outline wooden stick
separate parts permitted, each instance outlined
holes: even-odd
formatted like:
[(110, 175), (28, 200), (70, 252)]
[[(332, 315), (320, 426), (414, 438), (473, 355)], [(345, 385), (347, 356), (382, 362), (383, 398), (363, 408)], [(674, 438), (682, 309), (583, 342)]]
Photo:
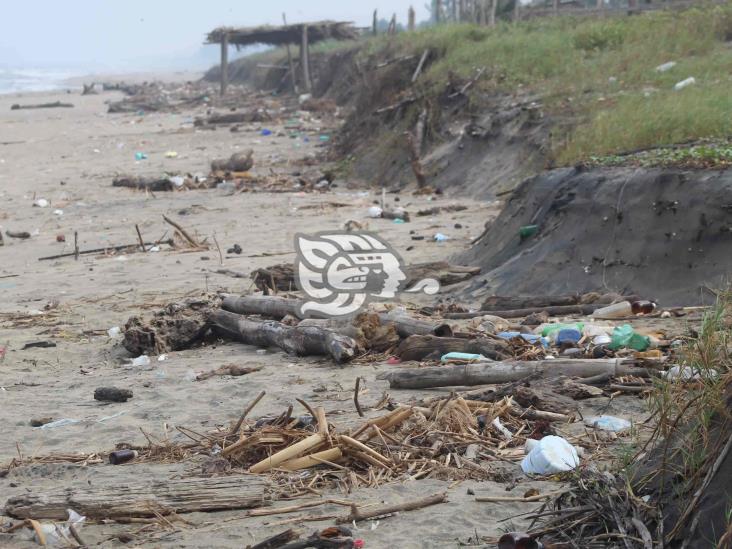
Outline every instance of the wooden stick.
[(360, 417), (364, 417), (364, 414), (359, 403), (358, 396), (359, 398), (360, 384), (361, 378), (357, 376), (356, 380), (354, 392), (354, 396), (353, 398), (356, 409)]
[(143, 253), (147, 252), (147, 250), (140, 230), (138, 225), (136, 224), (135, 223), (135, 228), (137, 233), (141, 248)]
[(163, 215), (163, 219), (169, 224), (175, 228), (189, 243), (193, 247), (198, 248), (202, 247), (200, 243), (189, 235), (185, 229), (184, 229), (177, 223), (168, 218), (167, 216)]
[(490, 496), (476, 497), (475, 502), (491, 502), (498, 503), (507, 502), (505, 503), (514, 502), (536, 502), (547, 498), (551, 498), (565, 493), (567, 491), (565, 490), (558, 491), (549, 493), (526, 497), (495, 496)]
[(343, 455), (341, 449), (336, 447), (304, 457), (290, 460), (280, 465), (278, 468), (290, 471), (295, 471), (309, 468), (321, 465), (323, 461), (334, 461), (340, 459)]
[[(77, 256), (78, 255), (87, 255), (101, 253), (105, 253), (109, 251), (119, 251), (131, 248), (138, 248), (138, 242), (133, 244), (129, 244), (95, 249), (84, 250), (44, 257), (39, 258), (39, 261), (53, 260), (58, 259)], [(172, 246), (172, 240), (153, 243), (145, 243), (146, 246), (153, 246), (162, 243), (164, 243)]]
[(229, 434), (232, 435), (237, 433), (241, 427), (246, 417), (251, 411), (259, 402), (266, 394), (266, 391), (262, 391), (256, 398), (244, 411), (235, 425), (232, 429)]
[(379, 462), (382, 462), (384, 466), (389, 467), (392, 465), (391, 460), (360, 442), (352, 438), (342, 434), (338, 439), (341, 442), (374, 458)]
[(371, 508), (367, 510), (359, 510), (356, 504), (352, 505), (351, 512), (349, 515), (337, 518), (335, 522), (341, 524), (361, 521), (385, 515), (389, 515), (395, 513), (416, 510), (433, 505), (447, 502), (447, 493), (433, 495), (428, 497), (398, 504), (387, 505)]
[(77, 262), (79, 258), (79, 254), (78, 237), (78, 233), (76, 230), (74, 233), (74, 257)]
[(411, 81), (413, 85), (416, 82), (420, 75), (429, 54), (429, 49), (425, 49), (421, 57), (417, 67), (413, 75)]
[(314, 416), (317, 421), (319, 435), (320, 434), (327, 437), (329, 430), (324, 408), (319, 406), (315, 410), (315, 416)]
[(304, 439), (299, 442), (280, 451), (252, 466), (248, 471), (254, 474), (266, 472), (293, 458), (297, 457), (324, 442), (325, 436), (319, 432)]

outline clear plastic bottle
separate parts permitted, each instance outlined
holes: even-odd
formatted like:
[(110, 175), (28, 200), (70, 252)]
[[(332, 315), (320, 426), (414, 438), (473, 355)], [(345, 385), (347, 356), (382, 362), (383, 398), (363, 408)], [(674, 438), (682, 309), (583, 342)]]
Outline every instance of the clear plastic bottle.
[(623, 301), (597, 310), (591, 315), (595, 318), (606, 319), (627, 318), (633, 315), (633, 309), (631, 303), (628, 301)]

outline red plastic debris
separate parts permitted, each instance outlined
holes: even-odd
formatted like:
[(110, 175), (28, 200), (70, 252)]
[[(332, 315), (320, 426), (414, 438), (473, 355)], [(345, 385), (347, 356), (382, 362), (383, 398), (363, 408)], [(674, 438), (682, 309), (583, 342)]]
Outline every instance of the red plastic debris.
[(362, 539), (355, 539), (353, 543), (353, 547), (356, 549), (363, 549), (363, 548), (365, 545), (365, 541)]
[(401, 360), (399, 358), (391, 356), (387, 361), (387, 364), (390, 365), (396, 365), (401, 364)]

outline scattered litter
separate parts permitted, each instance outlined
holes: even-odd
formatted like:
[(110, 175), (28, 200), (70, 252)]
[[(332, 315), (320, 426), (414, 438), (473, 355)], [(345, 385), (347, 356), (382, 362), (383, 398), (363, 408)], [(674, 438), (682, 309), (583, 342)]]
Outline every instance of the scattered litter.
[(131, 366), (136, 367), (140, 367), (149, 366), (151, 363), (150, 358), (146, 355), (141, 355), (131, 361)]
[(589, 427), (593, 427), (600, 430), (615, 432), (619, 432), (627, 430), (632, 427), (632, 423), (624, 419), (611, 416), (604, 415), (600, 416), (585, 417), (585, 424)]
[(172, 159), (176, 158), (178, 157), (178, 153), (175, 151), (167, 151), (165, 154), (165, 158)]
[(184, 186), (186, 181), (184, 177), (178, 176), (171, 176), (173, 177), (169, 177), (169, 181), (178, 188), (180, 188)]
[(63, 210), (59, 209), (57, 209), (53, 211), (53, 214), (59, 216), (63, 216), (64, 213)]
[(168, 355), (166, 354), (162, 354), (157, 357), (157, 361), (160, 362), (166, 361), (168, 359)]
[(621, 301), (623, 302), (616, 303), (609, 306), (598, 309), (592, 313), (592, 317), (600, 319), (609, 319), (626, 318), (633, 315), (632, 304), (627, 301)]
[(484, 356), (480, 354), (467, 353), (457, 352), (449, 352), (451, 353), (444, 354), (441, 358), (441, 362), (445, 363), (453, 361), (466, 361), (470, 362), (477, 361), (489, 361), (489, 359)]
[(443, 242), (449, 240), (449, 236), (446, 235), (442, 233), (436, 233), (433, 238), (435, 242)]
[(526, 440), (526, 449), (528, 453), (521, 464), (522, 470), (527, 474), (549, 475), (569, 471), (579, 466), (579, 457), (575, 448), (561, 437), (549, 435), (538, 441), (532, 439)]
[(135, 155), (135, 160), (140, 161), (148, 159), (148, 155), (146, 153), (142, 152), (136, 152)]
[(658, 72), (666, 72), (675, 67), (677, 63), (674, 61), (669, 61), (658, 66), (654, 69)]
[(383, 209), (377, 206), (371, 206), (368, 210), (368, 216), (372, 218), (378, 218), (382, 217)]
[(272, 131), (269, 129), (265, 129), (267, 128), (263, 129), (262, 129), (260, 133), (263, 136), (270, 136), (272, 135)]
[(108, 457), (109, 463), (113, 465), (118, 465), (126, 463), (131, 461), (137, 458), (139, 454), (134, 450), (125, 449), (121, 450), (118, 450), (110, 453)]
[(674, 90), (678, 91), (687, 87), (695, 84), (696, 83), (696, 79), (694, 77), (690, 77), (686, 79), (676, 83), (674, 86)]
[(647, 336), (643, 336), (635, 332), (632, 326), (627, 324), (616, 328), (615, 327), (609, 347), (611, 350), (615, 350), (623, 348), (629, 348), (638, 351), (645, 351), (651, 346), (651, 339)]
[(41, 198), (40, 199), (36, 199), (33, 203), (34, 208), (35, 207), (45, 208), (49, 206), (50, 206), (50, 202), (47, 199)]

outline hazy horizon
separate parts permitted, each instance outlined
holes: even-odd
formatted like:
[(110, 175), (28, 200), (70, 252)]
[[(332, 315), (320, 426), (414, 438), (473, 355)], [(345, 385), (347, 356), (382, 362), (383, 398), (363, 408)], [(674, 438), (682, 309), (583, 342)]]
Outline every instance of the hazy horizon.
[(425, 0), (376, 0), (358, 7), (349, 6), (338, 0), (313, 0), (305, 5), (295, 0), (278, 0), (254, 7), (246, 7), (241, 0), (212, 0), (202, 5), (184, 6), (171, 0), (129, 0), (124, 3), (109, 4), (98, 0), (69, 0), (65, 2), (45, 2), (40, 7), (37, 2), (14, 3), (7, 5), (0, 27), (0, 67), (19, 69), (53, 69), (75, 71), (125, 71), (202, 69), (214, 63), (219, 55), (216, 46), (203, 46), (206, 33), (218, 26), (252, 26), (264, 24), (281, 24), (283, 12), (287, 14), (288, 23), (326, 19), (353, 21), (358, 26), (370, 26), (373, 9), (378, 9), (380, 18), (390, 18), (395, 11), (400, 23), (405, 23), (409, 6), (414, 5), (419, 21), (428, 17)]

